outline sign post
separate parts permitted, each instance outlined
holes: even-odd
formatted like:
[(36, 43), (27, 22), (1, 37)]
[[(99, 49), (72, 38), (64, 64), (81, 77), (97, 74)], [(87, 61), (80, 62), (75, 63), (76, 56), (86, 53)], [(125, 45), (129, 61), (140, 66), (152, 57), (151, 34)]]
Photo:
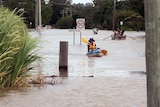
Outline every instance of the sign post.
[(82, 40), (81, 34), (82, 36), (81, 30), (85, 30), (85, 19), (83, 18), (79, 18), (77, 19), (76, 20), (76, 29), (79, 30), (80, 30), (80, 45), (81, 43), (81, 38)]
[(120, 21), (121, 29), (122, 32), (123, 21)]

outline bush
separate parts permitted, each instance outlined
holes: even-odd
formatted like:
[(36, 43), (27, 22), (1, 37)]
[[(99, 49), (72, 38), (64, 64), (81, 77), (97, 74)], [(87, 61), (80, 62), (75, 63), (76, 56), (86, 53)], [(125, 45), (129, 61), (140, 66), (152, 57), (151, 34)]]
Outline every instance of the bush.
[(56, 24), (56, 27), (59, 28), (64, 29), (73, 28), (73, 18), (70, 16), (65, 16), (67, 17), (62, 18), (59, 20), (58, 21)]
[(27, 72), (31, 70), (32, 68), (33, 67), (29, 67), (30, 64), (40, 58), (37, 54), (36, 56), (36, 52), (35, 48), (37, 47), (38, 40), (35, 38), (31, 38), (28, 33), (28, 30), (24, 22), (23, 22), (21, 17), (16, 15), (16, 11), (15, 10), (12, 12), (7, 9), (2, 7), (1, 9), (0, 7), (0, 88), (9, 87), (21, 86), (27, 84), (27, 82), (24, 77), (28, 76), (27, 75)]

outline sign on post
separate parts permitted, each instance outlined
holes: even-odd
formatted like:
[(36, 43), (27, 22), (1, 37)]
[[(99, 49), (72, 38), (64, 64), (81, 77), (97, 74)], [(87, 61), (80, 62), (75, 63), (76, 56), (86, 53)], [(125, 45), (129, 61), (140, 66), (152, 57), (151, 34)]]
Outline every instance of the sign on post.
[(80, 30), (84, 30), (85, 28), (85, 19), (83, 18), (80, 18), (76, 19), (76, 29)]
[(122, 26), (123, 25), (123, 21), (120, 21), (120, 25)]
[(121, 29), (122, 31), (123, 22), (124, 21), (120, 21)]

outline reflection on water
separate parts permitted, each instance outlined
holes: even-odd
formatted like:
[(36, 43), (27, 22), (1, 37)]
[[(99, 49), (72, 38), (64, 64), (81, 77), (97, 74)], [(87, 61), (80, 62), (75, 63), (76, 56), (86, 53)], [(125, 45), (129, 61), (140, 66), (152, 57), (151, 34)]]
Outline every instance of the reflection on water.
[(89, 70), (88, 70), (90, 74), (89, 76), (94, 76), (94, 72), (95, 62), (95, 58), (93, 57), (88, 57), (88, 66)]
[(82, 72), (82, 76), (94, 76), (94, 57), (86, 57), (86, 59), (84, 60), (82, 60), (82, 68), (83, 68)]

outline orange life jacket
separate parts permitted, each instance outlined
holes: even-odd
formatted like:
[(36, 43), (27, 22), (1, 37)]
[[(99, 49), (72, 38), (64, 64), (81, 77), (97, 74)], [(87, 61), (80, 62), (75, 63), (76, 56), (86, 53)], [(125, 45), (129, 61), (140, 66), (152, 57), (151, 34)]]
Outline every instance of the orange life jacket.
[(89, 43), (89, 50), (93, 50), (96, 49), (96, 44), (94, 42), (93, 44)]

